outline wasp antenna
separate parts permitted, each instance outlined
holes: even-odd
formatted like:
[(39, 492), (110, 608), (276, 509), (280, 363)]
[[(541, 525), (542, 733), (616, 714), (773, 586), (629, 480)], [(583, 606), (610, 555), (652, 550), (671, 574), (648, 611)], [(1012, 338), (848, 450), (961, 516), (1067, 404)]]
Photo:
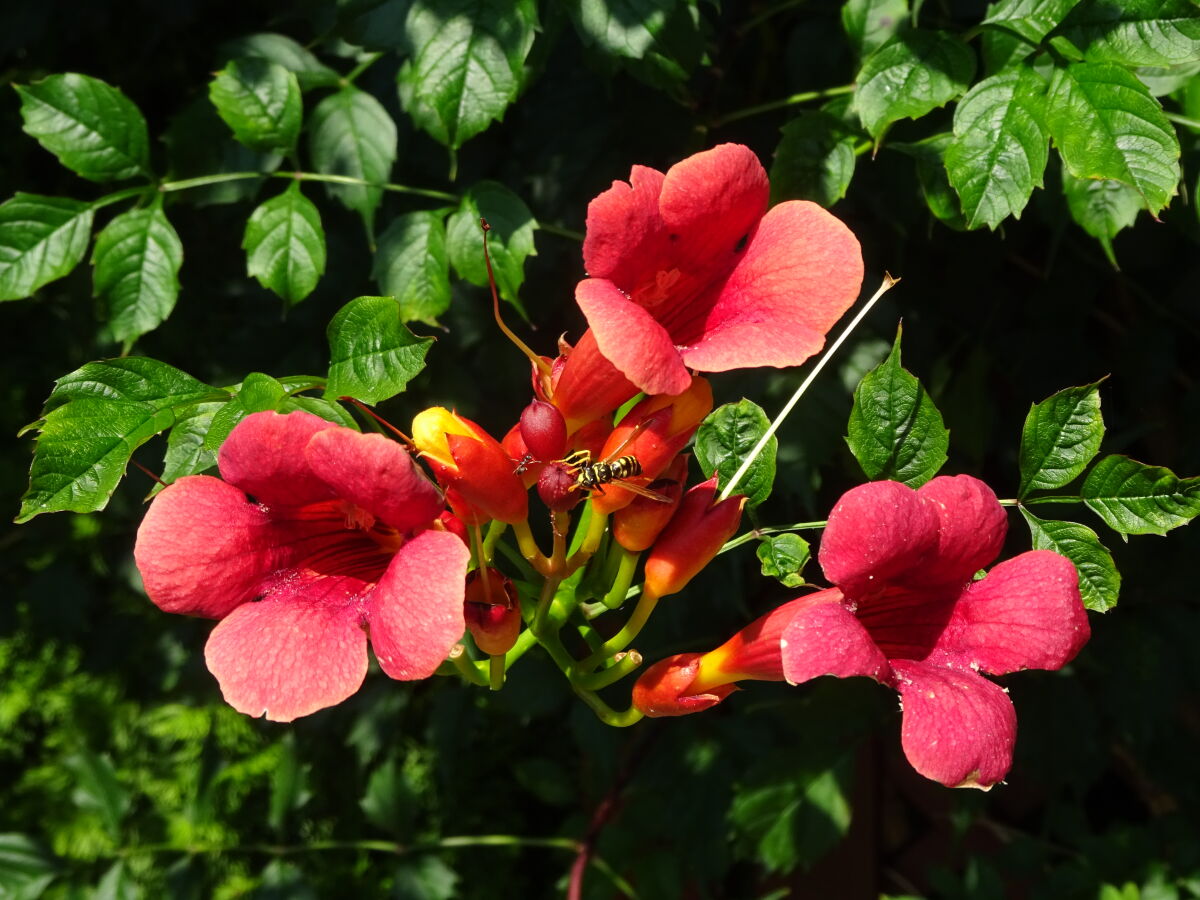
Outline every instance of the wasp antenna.
[(361, 401), (353, 397), (347, 396), (342, 396), (337, 399), (344, 402), (350, 403), (388, 429), (397, 436), (405, 443), (410, 450), (415, 451), (416, 447), (415, 442), (409, 437), (389, 422), (380, 416), (373, 410)]
[(481, 217), (480, 225), (483, 236), (483, 248), (486, 268), (493, 301), (493, 311), (495, 320), (499, 328), (509, 339), (533, 364), (543, 375), (549, 375), (551, 371), (550, 367), (542, 357), (537, 354), (522, 341), (515, 333), (510, 330), (503, 320), (500, 311), (500, 303), (488, 246), (488, 234), (492, 229), (486, 219)]
[(129, 460), (140, 470), (163, 487), (169, 486), (167, 482), (163, 481), (159, 476), (145, 466), (135, 460)]

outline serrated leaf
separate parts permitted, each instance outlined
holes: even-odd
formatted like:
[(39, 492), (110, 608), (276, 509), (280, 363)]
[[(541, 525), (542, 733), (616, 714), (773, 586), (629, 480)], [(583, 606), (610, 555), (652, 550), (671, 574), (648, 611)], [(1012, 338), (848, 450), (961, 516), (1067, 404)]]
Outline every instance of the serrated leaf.
[(259, 58), (271, 61), (294, 73), (302, 90), (306, 91), (314, 88), (336, 86), (341, 78), (337, 72), (319, 61), (310, 51), (288, 36), (271, 32), (263, 32), (243, 36), (223, 43), (217, 52), (220, 64), (239, 58)]
[(99, 813), (109, 835), (116, 840), (120, 837), (121, 824), (130, 807), (131, 800), (128, 792), (119, 782), (111, 762), (105, 757), (86, 750), (66, 758), (62, 764), (73, 776), (72, 800), (78, 807)]
[[(698, 464), (705, 476), (718, 475), (718, 485), (723, 489), (770, 426), (770, 421), (763, 410), (750, 400), (743, 399), (735, 403), (728, 403), (715, 410), (702, 422), (696, 434), (694, 450)], [(757, 506), (770, 496), (776, 472), (777, 439), (772, 436), (735, 488), (736, 493), (746, 496), (749, 507)]]
[(161, 479), (169, 484), (182, 477), (201, 473), (217, 465), (216, 451), (207, 446), (205, 438), (211, 427), (215, 414), (224, 406), (224, 402), (198, 403), (179, 415), (175, 424), (169, 431)]
[(232, 59), (209, 83), (209, 96), (218, 113), (230, 128), (238, 141), (251, 149), (262, 152), (277, 150), (287, 152), (294, 148), (302, 120), (302, 99), (296, 75), (278, 64), (262, 58)]
[(791, 199), (806, 199), (828, 208), (845, 195), (853, 175), (856, 161), (855, 146), (857, 142), (854, 132), (835, 116), (821, 111), (804, 111), (783, 126), (781, 141), (776, 148), (770, 174), (772, 204)]
[(48, 850), (30, 836), (19, 833), (0, 834), (0, 895), (13, 900), (36, 900), (61, 871), (61, 864)]
[(287, 398), (287, 390), (280, 381), (263, 373), (254, 372), (248, 375), (236, 388), (232, 397), (215, 412), (204, 437), (204, 449), (211, 451), (217, 451), (234, 427), (247, 416), (256, 412), (279, 410)]
[(1132, 225), (1140, 211), (1145, 208), (1144, 199), (1136, 188), (1111, 179), (1081, 179), (1064, 170), (1062, 174), (1063, 188), (1068, 208), (1073, 220), (1091, 236), (1100, 242), (1107, 258), (1115, 270), (1118, 266), (1111, 240), (1123, 229)]
[(149, 208), (131, 210), (115, 217), (97, 236), (92, 258), (94, 294), (102, 300), (102, 318), (106, 324), (106, 331), (114, 341), (129, 343), (162, 323), (173, 309), (179, 292), (178, 274), (183, 261), (183, 248), (178, 236), (166, 217), (160, 200)]
[(893, 37), (909, 15), (908, 0), (846, 0), (841, 9), (842, 26), (857, 57), (866, 57)]
[(915, 488), (935, 476), (947, 459), (949, 432), (944, 426), (941, 414), (919, 380), (901, 367), (900, 332), (887, 359), (863, 378), (856, 389), (848, 425), (847, 443), (869, 479), (896, 480)]
[(760, 542), (756, 551), (764, 577), (774, 578), (787, 587), (796, 587), (806, 584), (802, 572), (811, 555), (809, 543), (797, 534), (785, 533), (764, 537)]
[(195, 97), (170, 119), (163, 140), (167, 147), (168, 179), (173, 181), (218, 174), (260, 172), (264, 177), (239, 179), (198, 186), (175, 194), (178, 202), (198, 206), (233, 203), (253, 199), (266, 179), (266, 175), (279, 167), (283, 158), (279, 153), (259, 153), (237, 142), (206, 97)]
[(609, 55), (641, 60), (654, 46), (671, 12), (678, 4), (680, 0), (569, 0), (567, 10), (584, 45), (598, 47)]
[(857, 111), (864, 126), (874, 139), (878, 139), (892, 123), (904, 118), (916, 119), (958, 97), (967, 90), (975, 70), (974, 54), (967, 45), (946, 33), (912, 30), (897, 35), (866, 59), (858, 75), (853, 107)]
[(447, 224), (447, 248), (451, 265), (461, 278), (481, 287), (488, 284), (480, 219), (485, 217), (491, 228), (488, 237), (488, 244), (498, 290), (503, 298), (519, 306), (518, 295), (524, 280), (524, 264), (527, 257), (536, 254), (533, 235), (537, 224), (528, 208), (520, 197), (498, 182), (483, 181), (473, 186), (464, 197), (458, 210), (451, 215)]
[[(387, 183), (397, 156), (397, 132), (395, 123), (379, 101), (369, 94), (352, 86), (325, 97), (312, 113), (309, 137), (310, 152), (317, 171), (323, 174), (353, 177), (377, 184)], [(383, 188), (360, 185), (326, 184), (327, 191), (347, 207), (359, 213), (367, 224), (368, 230), (372, 230), (374, 215), (382, 199)]]
[(318, 209), (301, 193), (298, 182), (293, 181), (283, 193), (261, 204), (248, 220), (242, 244), (247, 253), (247, 273), (257, 279), (261, 285), (292, 304), (299, 303), (313, 291), (325, 271), (326, 259), (325, 238)]
[(375, 403), (393, 396), (405, 390), (407, 383), (423, 369), (425, 357), (433, 338), (417, 338), (401, 323), (398, 303), (391, 297), (360, 297), (344, 306), (331, 321), (327, 331), (331, 352), (331, 359), (326, 395), (330, 397), (351, 396), (368, 403)]
[(1110, 178), (1135, 187), (1155, 214), (1167, 204), (1178, 182), (1180, 149), (1175, 132), (1147, 88), (1130, 71), (1113, 64), (1073, 63), (1055, 70), (1047, 101), (1047, 124), (1068, 170), (1078, 178)]
[(1136, 534), (1163, 534), (1167, 531), (1185, 524), (1200, 513), (1200, 477), (1180, 478), (1167, 468), (1148, 465), (1120, 455), (1111, 455), (1101, 460), (1089, 473), (1080, 491), (1085, 503), (1115, 531), (1123, 535)]
[(41, 513), (58, 511), (91, 512), (105, 507), (135, 449), (158, 433), (174, 425), (177, 411), (217, 394), (216, 390), (165, 364), (149, 359), (134, 357), (88, 364), (59, 380), (46, 403), (42, 418), (29, 427), (39, 430), (29, 485), (16, 521), (21, 523)]
[(533, 41), (537, 18), (533, 0), (415, 0), (408, 13), (404, 29), (412, 52), (398, 73), (400, 96), (405, 110), (419, 127), (445, 146), (455, 149), (499, 119), (520, 90), (524, 79), (524, 63)]
[(345, 427), (355, 430), (361, 430), (352, 416), (341, 406), (337, 402), (324, 398), (298, 394), (289, 394), (277, 407), (280, 412), (288, 412), (294, 410), (305, 411)]
[(950, 183), (959, 195), (968, 229), (985, 225), (993, 229), (1009, 215), (1019, 218), (1035, 187), (1041, 187), (1048, 156), (1048, 133), (1043, 124), (1045, 83), (1031, 68), (1021, 65), (979, 82), (957, 105), (954, 117), (954, 137), (946, 150), (945, 163)]
[(1023, 498), (1032, 490), (1046, 490), (1062, 487), (1080, 475), (1098, 452), (1105, 432), (1101, 409), (1099, 382), (1061, 390), (1040, 403), (1032, 404), (1023, 426), (1019, 451), (1020, 487), (1017, 496)]
[(1009, 31), (999, 28), (985, 30), (981, 39), (981, 50), (985, 74), (994, 74), (1010, 67), (1033, 55), (1037, 48), (1033, 45)]
[(1039, 44), (1046, 35), (1056, 27), (1079, 2), (1079, 0), (1000, 0), (989, 5), (983, 24), (1003, 26), (1031, 44)]
[(99, 182), (115, 181), (149, 174), (149, 147), (146, 121), (135, 104), (119, 90), (98, 79), (75, 73), (53, 75), (26, 86), (14, 85), (22, 101), (23, 129), (68, 168), (85, 178)]
[(1121, 582), (1121, 578), (1110, 552), (1103, 546), (1095, 532), (1083, 525), (1074, 522), (1042, 520), (1021, 506), (1021, 511), (1031, 531), (1034, 549), (1054, 551), (1071, 560), (1078, 572), (1080, 592), (1085, 608), (1098, 612), (1105, 612), (1117, 604)]
[(1064, 42), (1092, 62), (1108, 62), (1126, 65), (1166, 66), (1195, 61), (1200, 51), (1200, 8), (1186, 0), (1083, 0), (1061, 24), (1051, 39)]
[(421, 321), (436, 327), (438, 317), (448, 309), (450, 302), (449, 261), (446, 245), (446, 235), (442, 217), (432, 212), (413, 212), (394, 219), (380, 236), (374, 258), (372, 274), (383, 294), (394, 297), (399, 302), (401, 321)]
[(17, 193), (13, 198), (0, 205), (0, 300), (22, 299), (31, 295), (42, 286), (69, 273), (82, 259), (86, 251), (93, 220), (93, 211), (90, 205), (76, 200), (21, 193)]

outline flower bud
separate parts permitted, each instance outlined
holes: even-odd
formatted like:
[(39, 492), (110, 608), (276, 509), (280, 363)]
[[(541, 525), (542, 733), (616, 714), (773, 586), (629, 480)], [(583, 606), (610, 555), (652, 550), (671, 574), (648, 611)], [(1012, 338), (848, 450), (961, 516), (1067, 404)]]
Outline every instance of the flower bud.
[(512, 427), (501, 441), (501, 445), (513, 462), (513, 472), (520, 478), (527, 489), (535, 485), (545, 463), (536, 460), (535, 456), (527, 447), (521, 435), (521, 429), (519, 423)]
[(560, 347), (560, 356), (553, 366), (553, 379), (549, 398), (565, 418), (568, 434), (611, 412), (638, 393), (638, 389), (610, 362), (600, 353), (593, 333), (589, 328), (573, 348)]
[[(694, 377), (688, 390), (676, 396), (649, 396), (636, 404), (609, 435), (598, 458), (607, 460), (615, 457), (632, 456), (637, 460), (646, 479), (653, 480), (659, 476), (686, 445), (712, 407), (711, 386), (706, 379)], [(629, 504), (635, 495), (617, 485), (605, 486), (605, 493), (592, 498), (598, 512), (610, 513)]]
[(681, 716), (708, 709), (720, 702), (737, 689), (735, 684), (719, 685), (704, 693), (692, 690), (702, 656), (698, 653), (684, 653), (669, 657), (656, 663), (640, 676), (632, 689), (632, 705), (648, 717)]
[(660, 597), (678, 592), (711, 561), (737, 529), (746, 497), (737, 495), (716, 503), (717, 481), (715, 474), (711, 479), (690, 489), (684, 497), (675, 515), (650, 552), (645, 565), (645, 589)]
[(494, 519), (511, 524), (527, 518), (527, 492), (519, 477), (515, 474), (513, 461), (500, 444), (477, 424), (442, 407), (434, 407), (422, 411), (413, 419), (413, 441), (446, 491), (446, 496), (457, 514), (468, 524), (479, 524)]
[(505, 653), (515, 644), (522, 622), (517, 592), (510, 579), (495, 568), (475, 569), (467, 575), (464, 610), (467, 628), (481, 651), (490, 655), (500, 655)]
[(665, 475), (647, 485), (647, 489), (667, 498), (671, 502), (660, 502), (648, 497), (638, 496), (628, 505), (615, 513), (611, 524), (613, 537), (621, 547), (632, 552), (640, 552), (649, 548), (668, 524), (678, 508), (687, 474), (687, 455), (676, 456)]
[(444, 510), (439, 516), (437, 521), (442, 529), (457, 536), (470, 548), (470, 541), (466, 525), (458, 517), (448, 510)]
[(519, 425), (521, 437), (526, 447), (536, 461), (547, 461), (559, 459), (564, 455), (567, 444), (566, 422), (556, 406), (535, 398), (522, 412)]
[(581, 501), (586, 493), (576, 488), (576, 470), (560, 461), (545, 464), (539, 476), (537, 489), (539, 496), (548, 508), (557, 512), (569, 510)]

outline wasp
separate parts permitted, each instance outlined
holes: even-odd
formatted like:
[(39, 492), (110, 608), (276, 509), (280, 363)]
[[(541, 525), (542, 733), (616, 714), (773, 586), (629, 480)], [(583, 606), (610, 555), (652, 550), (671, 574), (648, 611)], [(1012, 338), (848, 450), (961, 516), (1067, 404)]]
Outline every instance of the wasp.
[(575, 469), (575, 481), (571, 489), (593, 491), (603, 494), (605, 484), (614, 484), (637, 495), (659, 502), (671, 503), (670, 498), (627, 480), (642, 475), (642, 466), (635, 456), (629, 455), (608, 458), (592, 463), (590, 451), (580, 450), (565, 458), (562, 462)]

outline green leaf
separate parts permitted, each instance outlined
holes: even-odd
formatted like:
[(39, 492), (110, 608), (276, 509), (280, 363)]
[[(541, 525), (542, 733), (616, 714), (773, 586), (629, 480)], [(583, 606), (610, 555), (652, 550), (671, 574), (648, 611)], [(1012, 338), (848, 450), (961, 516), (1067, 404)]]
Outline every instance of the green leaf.
[(847, 443), (869, 479), (876, 480), (896, 480), (915, 488), (932, 478), (946, 461), (949, 442), (949, 432), (944, 426), (941, 414), (919, 380), (901, 367), (900, 332), (887, 359), (863, 378), (856, 389), (848, 425)]
[(0, 834), (0, 895), (13, 900), (36, 900), (61, 871), (61, 867), (57, 859), (39, 843), (27, 835), (18, 833)]
[(491, 228), (488, 237), (488, 244), (497, 285), (501, 296), (519, 307), (518, 294), (524, 279), (524, 264), (527, 257), (536, 254), (533, 235), (537, 223), (521, 198), (501, 184), (485, 181), (475, 184), (465, 195), (458, 210), (452, 214), (447, 224), (447, 246), (450, 262), (460, 277), (478, 286), (486, 286), (488, 282), (483, 250), (483, 236), (480, 226), (480, 218), (486, 218)]
[(760, 563), (763, 576), (776, 579), (789, 588), (801, 586), (806, 583), (802, 571), (811, 556), (809, 543), (797, 534), (785, 533), (765, 537), (760, 541), (756, 553)]
[(340, 405), (336, 401), (324, 398), (298, 394), (290, 394), (279, 404), (278, 411), (286, 413), (295, 410), (307, 412), (353, 430), (360, 430), (359, 426), (352, 416)]
[(1169, 530), (1185, 524), (1200, 513), (1200, 477), (1179, 478), (1167, 468), (1148, 465), (1120, 455), (1110, 455), (1101, 460), (1089, 473), (1080, 492), (1087, 506), (1103, 519), (1109, 527), (1121, 534), (1164, 534)]
[(287, 396), (286, 388), (276, 379), (266, 374), (254, 372), (248, 375), (237, 388), (233, 396), (215, 412), (204, 438), (204, 449), (211, 451), (218, 450), (235, 426), (251, 413), (279, 410)]
[(414, 0), (404, 26), (412, 52), (398, 73), (401, 102), (418, 127), (453, 150), (500, 118), (516, 97), (524, 81), (524, 63), (533, 41), (537, 18), (534, 0)]
[(302, 99), (296, 75), (278, 64), (262, 58), (231, 60), (209, 83), (209, 96), (218, 113), (230, 128), (238, 141), (251, 149), (263, 152), (276, 150), (288, 152), (294, 148), (302, 120)]
[(1143, 198), (1136, 188), (1111, 179), (1079, 179), (1066, 170), (1062, 173), (1064, 193), (1072, 219), (1101, 244), (1107, 258), (1114, 269), (1118, 267), (1111, 240), (1123, 229), (1132, 225), (1140, 211), (1146, 207)]
[(1080, 0), (1000, 0), (989, 5), (983, 24), (1003, 26), (1035, 46), (1067, 16)]
[(1100, 542), (1095, 532), (1083, 525), (1074, 522), (1042, 520), (1021, 506), (1021, 511), (1031, 531), (1034, 549), (1053, 551), (1071, 560), (1078, 572), (1080, 592), (1085, 608), (1098, 612), (1105, 612), (1117, 604), (1121, 578), (1111, 554)]
[(633, 59), (642, 59), (653, 49), (673, 9), (679, 4), (679, 0), (569, 0), (567, 10), (584, 45), (598, 47), (608, 55)]
[(843, 28), (856, 55), (860, 58), (866, 57), (893, 37), (904, 23), (909, 13), (908, 0), (848, 0), (842, 5), (841, 16)]
[(1108, 62), (1126, 65), (1166, 66), (1195, 61), (1200, 51), (1200, 8), (1185, 0), (1083, 0), (1061, 24), (1052, 39), (1058, 47), (1064, 44), (1092, 62)]
[[(351, 86), (325, 98), (313, 111), (309, 139), (310, 152), (317, 171), (323, 174), (345, 176), (380, 184), (388, 182), (397, 156), (397, 132), (395, 123), (379, 101), (369, 94)], [(332, 196), (362, 216), (369, 230), (373, 229), (374, 214), (382, 199), (383, 188), (358, 185), (326, 184), (326, 188)]]
[(91, 900), (138, 900), (142, 895), (141, 890), (127, 870), (124, 860), (118, 860), (104, 874), (91, 895)]
[(220, 64), (241, 58), (260, 58), (276, 63), (296, 75), (300, 88), (305, 91), (315, 88), (336, 86), (341, 78), (337, 72), (319, 61), (311, 52), (290, 37), (278, 33), (264, 32), (243, 36), (223, 43), (218, 51)]
[(131, 210), (115, 217), (97, 236), (92, 258), (94, 294), (102, 299), (106, 330), (113, 340), (127, 344), (161, 324), (173, 310), (179, 291), (178, 274), (183, 261), (182, 245), (159, 201), (149, 208)]
[(460, 895), (457, 889), (459, 876), (446, 862), (434, 855), (423, 854), (402, 861), (397, 864), (394, 872), (391, 896), (395, 900), (452, 900)]
[(827, 207), (844, 197), (854, 172), (856, 135), (843, 121), (824, 111), (803, 111), (782, 128), (783, 137), (776, 149), (770, 175), (772, 204), (789, 199), (806, 199)]
[(868, 132), (878, 140), (891, 124), (903, 118), (916, 119), (958, 97), (967, 90), (975, 70), (974, 54), (967, 45), (945, 33), (913, 30), (897, 35), (866, 59), (858, 76), (853, 106)]
[(1113, 179), (1135, 187), (1155, 214), (1167, 204), (1178, 182), (1180, 149), (1176, 135), (1158, 103), (1132, 72), (1113, 64), (1073, 63), (1054, 72), (1047, 103), (1047, 124), (1069, 172), (1079, 178)]
[(266, 175), (279, 167), (283, 158), (279, 153), (258, 153), (237, 142), (206, 97), (196, 97), (171, 118), (162, 140), (167, 145), (168, 177), (172, 181), (197, 177), (231, 173), (261, 172), (262, 178), (242, 178), (200, 186), (177, 192), (178, 202), (198, 206), (234, 203), (253, 199), (264, 182)]
[(93, 220), (93, 211), (90, 205), (76, 200), (21, 193), (17, 193), (13, 198), (0, 205), (0, 300), (22, 299), (31, 295), (42, 286), (69, 273), (82, 259), (86, 251)]
[(310, 766), (302, 763), (295, 747), (294, 733), (289, 733), (282, 742), (280, 757), (271, 773), (271, 786), (267, 822), (277, 832), (282, 831), (289, 815), (304, 806), (312, 796), (312, 791), (308, 788)]
[(1196, 82), (1195, 76), (1200, 73), (1200, 58), (1193, 61), (1165, 67), (1151, 66), (1143, 66), (1135, 69), (1135, 73), (1155, 97), (1165, 96)]
[(918, 142), (910, 143), (895, 142), (889, 146), (915, 159), (918, 178), (926, 204), (935, 217), (953, 230), (966, 230), (966, 221), (958, 194), (951, 185), (944, 160), (946, 152), (954, 136), (949, 133), (940, 133)]
[(433, 326), (438, 325), (438, 317), (448, 309), (450, 302), (449, 261), (446, 245), (446, 234), (442, 217), (432, 212), (412, 212), (394, 219), (381, 235), (375, 252), (372, 275), (383, 294), (394, 297), (399, 304), (401, 321), (421, 321)]
[(360, 297), (344, 306), (330, 322), (327, 332), (331, 350), (331, 360), (326, 395), (330, 397), (351, 396), (368, 403), (376, 403), (404, 391), (408, 382), (423, 369), (425, 358), (433, 338), (417, 338), (401, 322), (398, 303), (392, 297)]
[(114, 840), (120, 838), (121, 824), (131, 805), (130, 795), (117, 779), (115, 770), (107, 757), (97, 755), (88, 751), (83, 751), (64, 759), (63, 764), (73, 777), (72, 800), (79, 808), (99, 813), (107, 831)]
[(23, 128), (66, 167), (85, 178), (99, 182), (115, 181), (150, 174), (147, 124), (136, 105), (117, 89), (96, 78), (75, 73), (53, 75), (29, 85), (15, 87), (22, 100)]
[(318, 210), (301, 192), (297, 181), (293, 181), (283, 193), (261, 204), (248, 220), (242, 244), (247, 253), (247, 273), (257, 279), (261, 285), (292, 304), (299, 303), (313, 291), (325, 270), (326, 260), (325, 238)]
[(211, 399), (216, 390), (167, 365), (151, 359), (132, 357), (88, 364), (59, 380), (47, 401), (42, 418), (28, 427), (40, 430), (29, 482), (16, 522), (23, 522), (42, 513), (58, 511), (91, 512), (103, 508), (117, 485), (134, 450), (156, 434), (174, 425), (176, 412), (203, 399)]
[(1048, 156), (1048, 133), (1043, 124), (1045, 83), (1031, 68), (1021, 65), (979, 82), (958, 104), (954, 116), (954, 137), (946, 151), (945, 162), (950, 183), (959, 194), (968, 229), (985, 225), (993, 229), (1009, 215), (1019, 218), (1035, 187), (1041, 187)]
[(1099, 451), (1105, 430), (1100, 406), (1099, 381), (1088, 385), (1065, 388), (1040, 403), (1032, 404), (1023, 426), (1019, 451), (1020, 485), (1018, 497), (1023, 498), (1032, 490), (1044, 490), (1062, 487), (1080, 475)]
[(402, 839), (411, 831), (415, 810), (419, 804), (419, 793), (410, 782), (396, 759), (390, 759), (371, 773), (365, 792), (360, 801), (360, 806), (370, 823)]
[(171, 429), (168, 435), (161, 480), (169, 484), (182, 477), (201, 473), (217, 465), (216, 451), (207, 447), (206, 438), (216, 413), (227, 404), (223, 401), (196, 404), (178, 416), (176, 423)]
[[(718, 485), (723, 488), (748, 456), (770, 425), (770, 421), (763, 410), (750, 400), (743, 399), (735, 403), (727, 403), (710, 414), (702, 423), (697, 431), (694, 450), (698, 464), (705, 475), (718, 474)], [(745, 495), (750, 508), (758, 505), (770, 496), (776, 472), (777, 440), (773, 435), (736, 487), (736, 493)]]

